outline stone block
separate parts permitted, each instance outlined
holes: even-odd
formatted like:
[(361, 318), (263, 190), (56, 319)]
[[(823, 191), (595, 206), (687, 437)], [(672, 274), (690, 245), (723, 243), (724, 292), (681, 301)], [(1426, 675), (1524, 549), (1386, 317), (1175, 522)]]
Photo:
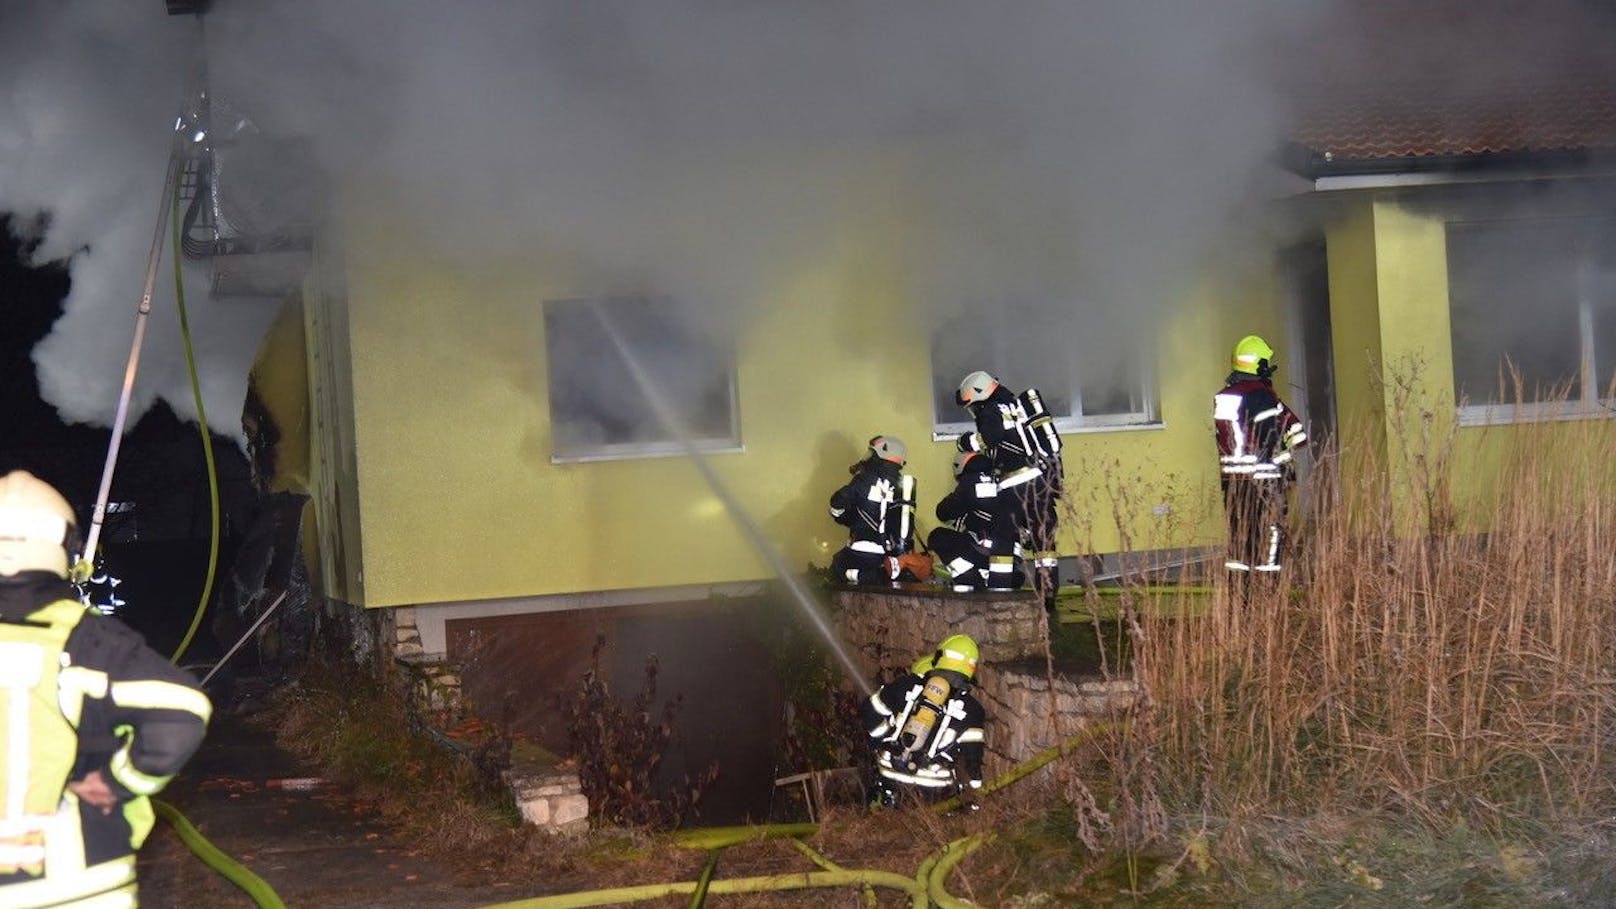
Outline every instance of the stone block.
[(577, 795), (561, 796), (554, 798), (551, 803), (550, 825), (554, 827), (563, 827), (586, 819), (588, 814), (588, 803), (585, 796), (578, 794)]

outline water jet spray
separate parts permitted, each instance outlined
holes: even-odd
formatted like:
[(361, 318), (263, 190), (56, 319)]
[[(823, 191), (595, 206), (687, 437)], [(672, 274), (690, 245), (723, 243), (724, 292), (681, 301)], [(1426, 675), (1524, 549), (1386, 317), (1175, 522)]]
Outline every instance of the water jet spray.
[(626, 365), (630, 374), (663, 426), (670, 432), (711, 489), (761, 556), (786, 586), (793, 600), (804, 616), (829, 646), (841, 664), (848, 678), (852, 679), (867, 698), (874, 690), (847, 652), (818, 604), (767, 537), (761, 528), (714, 471), (676, 411), (657, 386), (643, 364), (603, 307), (592, 307), (604, 330)]

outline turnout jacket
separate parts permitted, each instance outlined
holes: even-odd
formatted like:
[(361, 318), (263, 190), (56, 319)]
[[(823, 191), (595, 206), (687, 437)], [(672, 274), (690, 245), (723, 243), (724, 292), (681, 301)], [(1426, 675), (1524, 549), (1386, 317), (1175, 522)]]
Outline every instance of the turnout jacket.
[[(982, 547), (993, 552), (1013, 553), (1017, 534), (1010, 500), (1001, 494), (998, 484), (984, 458), (972, 458), (958, 476), (954, 489), (936, 504), (936, 515), (939, 520), (967, 533)], [(979, 461), (984, 469), (975, 468)]]
[(833, 494), (830, 500), (829, 513), (838, 523), (848, 527), (850, 532), (849, 548), (855, 551), (879, 555), (896, 555), (909, 551), (913, 541), (915, 483), (913, 477), (904, 473), (899, 465), (883, 459), (871, 457), (859, 463), (852, 479)]
[(1296, 449), (1306, 445), (1307, 435), (1299, 419), (1279, 398), (1270, 379), (1236, 371), (1229, 376), (1224, 387), (1214, 398), (1214, 417), (1221, 472), (1224, 478), (1279, 479), (1286, 477)]
[[(894, 756), (902, 729), (919, 706), (925, 679), (912, 672), (876, 690), (862, 710), (868, 737), (876, 752), (876, 769), (883, 777), (898, 782), (933, 788), (955, 786), (962, 778), (974, 788), (980, 786), (983, 772), (985, 711), (971, 693), (969, 682), (954, 686), (924, 746), (919, 752), (917, 766), (913, 769), (895, 763)], [(961, 676), (951, 674), (957, 682)]]
[[(162, 789), (201, 743), (211, 711), (211, 703), (189, 675), (149, 648), (138, 634), (115, 619), (87, 611), (66, 581), (46, 572), (26, 572), (0, 581), (0, 679), (8, 689), (7, 724), (4, 818), (0, 820), (0, 906), (15, 907), (103, 904), (95, 899), (134, 902), (134, 853), (152, 826), (153, 812), (147, 798)], [(119, 802), (109, 812), (82, 802), (65, 785), (98, 771)], [(16, 691), (29, 689), (27, 701), (19, 701)]]
[[(963, 434), (956, 442), (957, 450), (981, 452), (991, 462), (1002, 488), (1008, 489), (1036, 479), (1058, 464), (1053, 452), (1047, 452), (1040, 446), (1043, 439), (1052, 447), (1060, 445), (1052, 425), (1034, 427), (1025, 401), (1000, 384), (986, 400), (970, 405), (975, 424), (974, 432)], [(1037, 417), (1041, 424), (1049, 421), (1047, 413)]]

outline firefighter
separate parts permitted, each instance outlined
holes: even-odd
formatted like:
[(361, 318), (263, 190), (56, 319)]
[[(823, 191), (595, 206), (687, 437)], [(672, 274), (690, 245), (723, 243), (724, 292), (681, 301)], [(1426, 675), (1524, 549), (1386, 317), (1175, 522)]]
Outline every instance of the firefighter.
[(918, 575), (930, 576), (930, 558), (914, 552), (914, 516), (916, 485), (913, 476), (902, 471), (906, 461), (906, 445), (894, 436), (879, 435), (869, 439), (866, 458), (850, 466), (851, 480), (832, 495), (829, 510), (832, 518), (849, 529), (849, 543), (832, 558), (831, 569), (837, 580), (851, 585), (890, 584), (903, 580), (925, 580)]
[(987, 458), (978, 452), (965, 451), (955, 455), (953, 469), (956, 487), (936, 505), (936, 516), (947, 525), (934, 528), (927, 538), (928, 547), (949, 570), (954, 591), (993, 590), (1013, 590), (1021, 587), (1026, 579), (1017, 554), (1015, 523), (1008, 497), (1001, 494)]
[(1232, 358), (1233, 370), (1214, 399), (1214, 415), (1222, 486), (1229, 529), (1229, 546), (1225, 566), (1229, 571), (1249, 576), (1251, 572), (1278, 572), (1282, 568), (1288, 487), (1294, 479), (1294, 453), (1308, 442), (1302, 422), (1279, 398), (1270, 379), (1276, 370), (1272, 348), (1259, 336), (1247, 335), (1234, 346)]
[(6, 689), (0, 700), (7, 754), (0, 766), (4, 816), (0, 823), (0, 905), (13, 909), (50, 906), (107, 907), (136, 905), (135, 852), (150, 830), (154, 816), (148, 797), (159, 791), (186, 762), (202, 740), (212, 707), (190, 675), (172, 665), (120, 621), (85, 610), (68, 580), (69, 552), (76, 547), (74, 512), (57, 490), (23, 470), (0, 477), (0, 684)]
[(876, 771), (871, 806), (892, 807), (897, 805), (899, 786), (914, 786), (933, 794), (957, 793), (972, 811), (977, 807), (976, 796), (982, 785), (985, 711), (971, 692), (979, 656), (977, 644), (968, 635), (956, 634), (942, 641), (934, 652), (915, 661), (909, 673), (879, 688), (861, 708)]
[(1012, 498), (1018, 538), (1036, 572), (1038, 590), (1052, 602), (1057, 582), (1057, 504), (1062, 486), (1061, 439), (1037, 389), (1030, 388), (1017, 395), (986, 371), (973, 371), (961, 381), (955, 400), (972, 413), (976, 429), (957, 438), (958, 451), (983, 453), (992, 465), (1000, 490)]

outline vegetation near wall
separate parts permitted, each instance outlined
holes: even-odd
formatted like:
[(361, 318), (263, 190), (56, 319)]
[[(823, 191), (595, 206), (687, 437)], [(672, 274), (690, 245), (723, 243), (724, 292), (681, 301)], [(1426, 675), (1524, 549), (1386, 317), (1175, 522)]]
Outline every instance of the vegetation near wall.
[[(1134, 726), (1155, 740), (1133, 743), (1155, 755), (1163, 801), (1175, 813), (1213, 813), (1228, 817), (1390, 810), (1437, 825), (1460, 822), (1495, 830), (1608, 816), (1616, 806), (1616, 769), (1609, 754), (1616, 722), (1616, 483), (1605, 420), (1514, 425), (1487, 461), (1489, 476), (1475, 476), (1479, 461), (1455, 457), (1452, 441), (1437, 437), (1395, 474), (1390, 495), (1415, 506), (1417, 530), (1394, 526), (1392, 502), (1339, 478), (1334, 451), (1323, 452), (1312, 478), (1311, 508), (1292, 521), (1299, 531), (1287, 573), (1276, 583), (1220, 584), (1210, 598), (1146, 593), (1134, 601), (1135, 669), (1154, 706), (1153, 722)], [(1449, 495), (1457, 483), (1470, 490), (1462, 504)], [(1357, 458), (1369, 447), (1342, 444)]]

